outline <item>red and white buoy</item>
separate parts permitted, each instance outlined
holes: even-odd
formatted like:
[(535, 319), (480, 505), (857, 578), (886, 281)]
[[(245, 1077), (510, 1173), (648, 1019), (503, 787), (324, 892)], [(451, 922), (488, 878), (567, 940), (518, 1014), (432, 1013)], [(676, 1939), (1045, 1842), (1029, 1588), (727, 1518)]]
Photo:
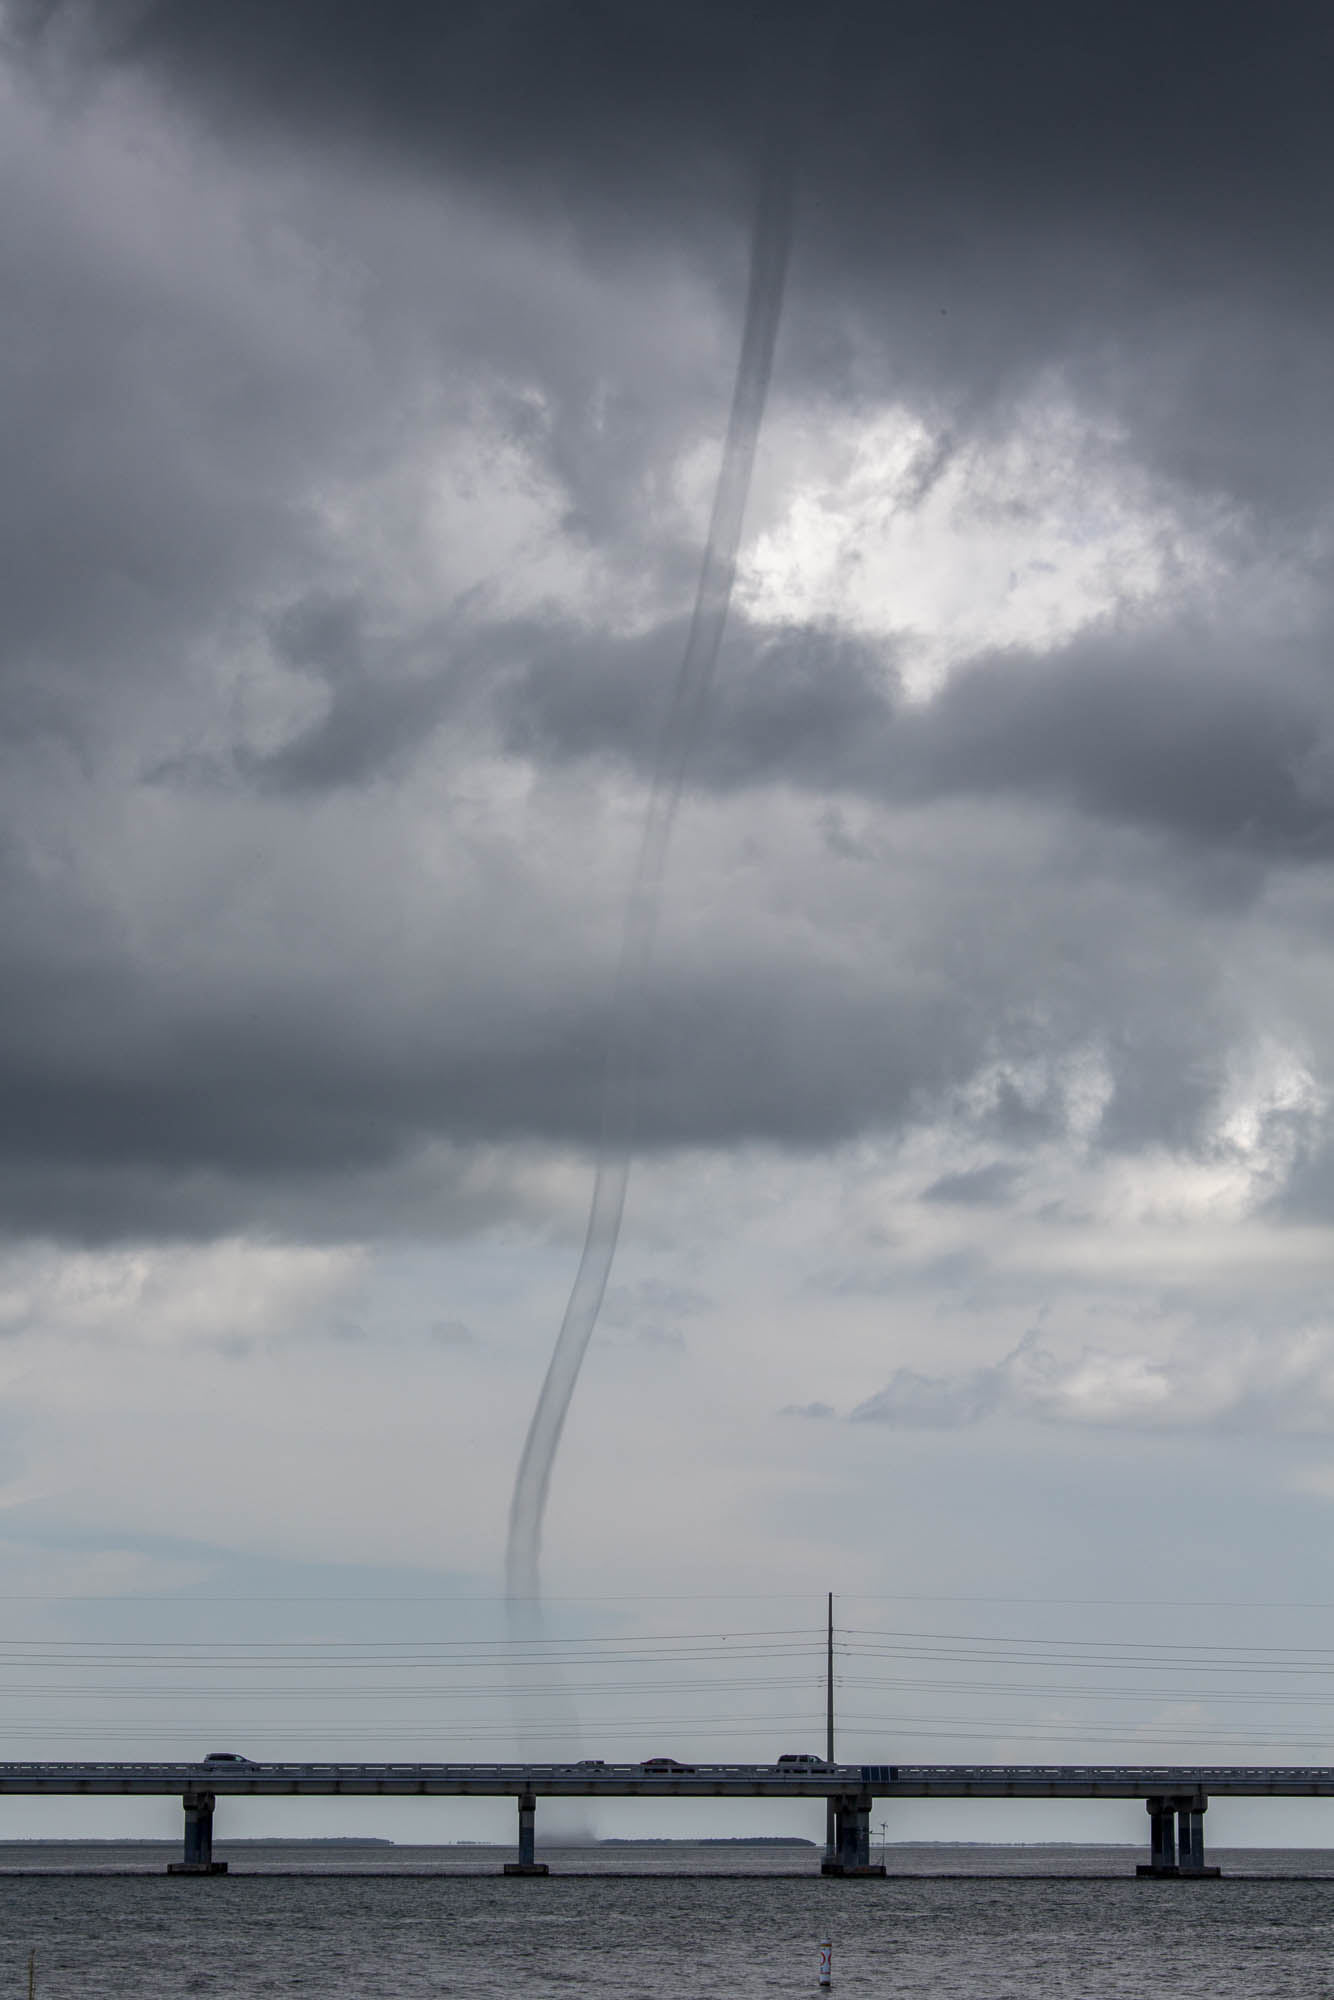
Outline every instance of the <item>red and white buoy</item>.
[(819, 1974), (818, 1983), (821, 1988), (829, 1988), (832, 1984), (832, 1940), (823, 1940), (820, 1945)]

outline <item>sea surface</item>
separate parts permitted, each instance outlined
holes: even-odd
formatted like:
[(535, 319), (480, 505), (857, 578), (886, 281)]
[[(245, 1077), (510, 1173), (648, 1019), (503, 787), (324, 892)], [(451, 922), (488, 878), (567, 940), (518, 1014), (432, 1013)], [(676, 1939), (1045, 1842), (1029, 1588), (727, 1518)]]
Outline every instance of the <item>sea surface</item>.
[(225, 2000), (288, 1994), (343, 2000), (415, 2000), (415, 1996), (522, 1996), (524, 2000), (694, 2000), (694, 1996), (816, 1995), (820, 1940), (833, 1940), (834, 1995), (929, 1996), (941, 2000), (1224, 2000), (1224, 1996), (1334, 1996), (1334, 1853), (1219, 1849), (1210, 1857), (1229, 1871), (1221, 1881), (1138, 1881), (1135, 1848), (888, 1848), (888, 1880), (822, 1880), (815, 1849), (692, 1846), (549, 1849), (550, 1878), (508, 1880), (496, 1873), (510, 1849), (217, 1844), (233, 1871), (223, 1878), (167, 1878), (165, 1845), (0, 1844), (0, 1995), (26, 1995), (28, 1955), (34, 1950), (39, 2000), (208, 1995)]

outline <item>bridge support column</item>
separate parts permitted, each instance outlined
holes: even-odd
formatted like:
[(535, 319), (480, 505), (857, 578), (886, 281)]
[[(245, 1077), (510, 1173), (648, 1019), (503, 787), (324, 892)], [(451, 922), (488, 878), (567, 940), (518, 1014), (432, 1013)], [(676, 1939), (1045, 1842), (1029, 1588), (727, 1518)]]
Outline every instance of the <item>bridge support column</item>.
[(504, 1864), (505, 1875), (546, 1876), (549, 1872), (548, 1864), (535, 1861), (535, 1795), (531, 1793), (520, 1793), (517, 1799), (519, 1830), (518, 1861)]
[(1178, 1872), (1182, 1875), (1217, 1877), (1220, 1873), (1219, 1868), (1206, 1866), (1204, 1856), (1204, 1814), (1207, 1809), (1207, 1798), (1197, 1796), (1177, 1800), (1178, 1840)]
[(1151, 1797), (1146, 1800), (1146, 1809), (1150, 1817), (1150, 1862), (1137, 1866), (1137, 1873), (1143, 1875), (1175, 1875), (1177, 1871), (1176, 1816), (1176, 1801), (1163, 1797)]
[(834, 1800), (834, 1851), (822, 1861), (822, 1874), (842, 1876), (885, 1876), (884, 1862), (872, 1863), (870, 1851), (870, 1820), (872, 1800), (868, 1794), (838, 1796)]
[(1206, 1866), (1204, 1860), (1203, 1816), (1208, 1802), (1202, 1794), (1151, 1797), (1146, 1800), (1146, 1808), (1150, 1816), (1150, 1862), (1136, 1867), (1140, 1876), (1218, 1877), (1219, 1868)]
[(168, 1864), (168, 1872), (174, 1874), (219, 1874), (227, 1872), (227, 1863), (212, 1860), (212, 1838), (215, 1795), (205, 1791), (198, 1792), (186, 1791), (182, 1798), (185, 1816), (183, 1860)]

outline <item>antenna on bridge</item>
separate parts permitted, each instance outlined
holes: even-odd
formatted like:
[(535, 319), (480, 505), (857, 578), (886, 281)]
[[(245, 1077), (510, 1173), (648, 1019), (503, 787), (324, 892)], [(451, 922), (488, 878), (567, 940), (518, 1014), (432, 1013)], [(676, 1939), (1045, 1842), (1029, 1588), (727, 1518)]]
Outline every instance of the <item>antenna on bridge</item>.
[(834, 1725), (834, 1647), (833, 1594), (831, 1590), (827, 1598), (827, 1663), (826, 1686), (826, 1759), (831, 1765), (834, 1761), (835, 1744)]
[[(831, 1590), (827, 1597), (826, 1715), (826, 1762), (832, 1766), (835, 1760), (834, 1707), (834, 1655), (833, 1594)], [(826, 1858), (832, 1858), (835, 1839), (835, 1809), (832, 1797), (827, 1800), (826, 1821)]]

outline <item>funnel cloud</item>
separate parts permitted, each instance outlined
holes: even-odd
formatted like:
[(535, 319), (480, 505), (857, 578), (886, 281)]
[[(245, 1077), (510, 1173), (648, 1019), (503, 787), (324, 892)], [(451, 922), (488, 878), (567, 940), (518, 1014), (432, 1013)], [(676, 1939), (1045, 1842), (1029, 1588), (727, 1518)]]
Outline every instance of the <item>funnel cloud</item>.
[(792, 155), (774, 151), (765, 166), (751, 244), (749, 283), (738, 367), (694, 608), (659, 753), (626, 915), (603, 1084), (601, 1132), (587, 1227), (580, 1262), (520, 1458), (510, 1510), (505, 1583), (510, 1600), (539, 1597), (541, 1532), (555, 1459), (586, 1350), (598, 1317), (617, 1245), (629, 1180), (635, 1126), (636, 1076), (646, 976), (651, 962), (668, 848), (689, 760), (710, 688), (732, 593), (747, 496), (772, 369), (791, 239)]

